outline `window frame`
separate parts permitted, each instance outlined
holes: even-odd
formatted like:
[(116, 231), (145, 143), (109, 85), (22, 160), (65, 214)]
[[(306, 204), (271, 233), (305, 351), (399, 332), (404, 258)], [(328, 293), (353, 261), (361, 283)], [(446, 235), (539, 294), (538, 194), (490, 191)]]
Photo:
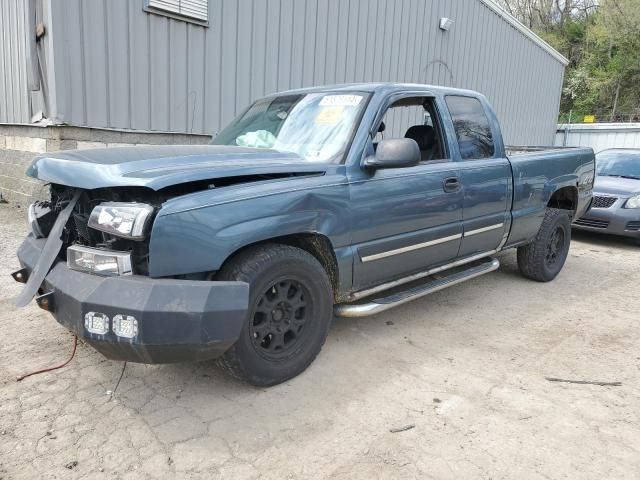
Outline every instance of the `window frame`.
[(170, 18), (176, 20), (178, 20), (208, 28), (210, 20), (210, 2), (207, 0), (207, 19), (205, 20), (176, 12), (149, 4), (153, 0), (144, 0), (143, 9), (146, 13), (158, 15)]
[[(495, 129), (484, 103), (481, 99), (475, 96), (455, 93), (443, 95), (443, 102), (450, 120), (453, 136), (453, 140), (459, 156), (459, 161), (479, 161), (499, 158), (499, 146), (497, 142), (497, 138)], [(452, 112), (447, 101), (449, 97), (469, 99), (475, 101), (479, 105), (486, 120), (491, 136), (493, 151), (491, 156), (463, 158)]]
[(387, 96), (375, 115), (368, 137), (368, 141), (373, 147), (373, 142), (378, 132), (379, 127), (382, 122), (387, 111), (396, 103), (402, 100), (413, 98), (422, 98), (430, 102), (433, 110), (432, 120), (436, 129), (444, 158), (427, 162), (422, 162), (418, 165), (423, 166), (435, 163), (449, 163), (454, 161), (449, 142), (447, 140), (447, 136), (445, 123), (443, 122), (442, 111), (440, 104), (436, 95), (427, 91), (407, 91), (409, 92), (395, 93)]

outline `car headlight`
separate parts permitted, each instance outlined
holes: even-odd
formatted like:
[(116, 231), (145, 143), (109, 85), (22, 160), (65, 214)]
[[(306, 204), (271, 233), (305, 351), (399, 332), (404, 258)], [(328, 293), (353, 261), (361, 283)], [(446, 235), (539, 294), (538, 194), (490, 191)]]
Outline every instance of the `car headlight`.
[(131, 255), (130, 252), (122, 252), (92, 248), (79, 245), (73, 245), (67, 248), (67, 266), (71, 269), (104, 276), (129, 275), (133, 274), (132, 269)]
[(623, 208), (634, 209), (640, 208), (640, 195), (635, 195), (637, 196), (630, 197), (626, 202)]
[(153, 213), (154, 208), (148, 204), (134, 203), (106, 202), (95, 207), (92, 212), (89, 219), (88, 226), (95, 229), (120, 237), (135, 239), (141, 239), (145, 237), (147, 225)]

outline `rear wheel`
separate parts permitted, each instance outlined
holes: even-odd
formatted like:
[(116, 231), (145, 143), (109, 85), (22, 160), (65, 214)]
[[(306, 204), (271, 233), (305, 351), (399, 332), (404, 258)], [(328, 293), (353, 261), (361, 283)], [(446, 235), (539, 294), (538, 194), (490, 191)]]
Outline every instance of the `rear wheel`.
[(312, 255), (301, 249), (285, 245), (269, 244), (251, 248), (241, 253), (224, 266), (216, 277), (220, 280), (246, 281), (250, 286), (249, 311), (240, 338), (218, 361), (219, 365), (233, 376), (247, 381), (255, 386), (269, 386), (283, 382), (301, 373), (316, 357), (325, 341), (333, 316), (333, 297), (331, 285), (323, 267)]
[(559, 209), (548, 208), (541, 226), (533, 243), (517, 248), (517, 258), (519, 269), (524, 276), (537, 281), (546, 282), (553, 280), (562, 269), (567, 257), (570, 245), (571, 235), (571, 225), (568, 211)]

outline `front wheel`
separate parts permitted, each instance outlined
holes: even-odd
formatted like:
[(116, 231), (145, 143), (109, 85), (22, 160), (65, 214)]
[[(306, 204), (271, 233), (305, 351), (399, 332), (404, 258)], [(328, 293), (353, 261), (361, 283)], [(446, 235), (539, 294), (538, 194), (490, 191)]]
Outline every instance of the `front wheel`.
[(250, 248), (230, 260), (217, 275), (217, 279), (248, 282), (250, 286), (249, 308), (247, 317), (239, 339), (217, 362), (229, 374), (257, 386), (269, 386), (281, 383), (301, 373), (316, 357), (324, 344), (333, 316), (333, 296), (331, 284), (324, 269), (317, 259), (304, 250), (290, 246), (277, 244), (268, 244)]
[(559, 209), (547, 208), (543, 222), (533, 242), (517, 249), (517, 259), (520, 272), (526, 277), (541, 282), (547, 282), (553, 280), (562, 269), (568, 254), (571, 238), (571, 223), (568, 211)]

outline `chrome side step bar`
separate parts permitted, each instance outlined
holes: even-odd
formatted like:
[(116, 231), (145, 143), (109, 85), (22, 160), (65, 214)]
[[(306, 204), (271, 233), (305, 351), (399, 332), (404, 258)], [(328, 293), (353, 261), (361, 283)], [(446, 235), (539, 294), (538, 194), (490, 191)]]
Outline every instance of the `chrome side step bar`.
[(499, 260), (492, 258), (487, 258), (486, 261), (462, 271), (454, 273), (440, 278), (436, 278), (423, 284), (410, 288), (406, 290), (383, 297), (377, 298), (365, 303), (339, 304), (334, 307), (334, 312), (336, 316), (347, 317), (364, 317), (382, 312), (397, 306), (457, 284), (496, 270), (499, 268), (500, 264)]
[(358, 291), (351, 294), (348, 300), (355, 301), (362, 298), (371, 296), (382, 291), (387, 291), (400, 285), (412, 282), (435, 274), (447, 270), (451, 269), (480, 260), (483, 260), (498, 252), (500, 250), (493, 250), (491, 251), (483, 252), (459, 259), (453, 262), (408, 276), (363, 290)]

